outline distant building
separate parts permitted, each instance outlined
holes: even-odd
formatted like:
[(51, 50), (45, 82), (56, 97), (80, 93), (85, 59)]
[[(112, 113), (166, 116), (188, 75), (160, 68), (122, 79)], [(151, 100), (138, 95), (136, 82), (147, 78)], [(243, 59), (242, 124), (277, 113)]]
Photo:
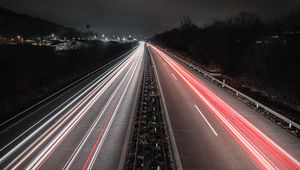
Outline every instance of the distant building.
[(5, 44), (6, 40), (6, 38), (4, 38), (1, 34), (0, 37), (0, 44)]

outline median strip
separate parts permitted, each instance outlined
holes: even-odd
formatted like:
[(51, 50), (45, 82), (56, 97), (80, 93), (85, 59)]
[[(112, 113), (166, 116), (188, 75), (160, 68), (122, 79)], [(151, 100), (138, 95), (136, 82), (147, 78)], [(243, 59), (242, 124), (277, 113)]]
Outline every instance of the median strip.
[(164, 113), (157, 85), (155, 78), (153, 66), (150, 61), (149, 51), (145, 53), (146, 62), (143, 80), (143, 85), (142, 92), (140, 96), (140, 102), (134, 118), (133, 127), (131, 134), (131, 138), (129, 143), (127, 159), (125, 169), (175, 169), (173, 164), (172, 155), (169, 138), (167, 127), (164, 117)]

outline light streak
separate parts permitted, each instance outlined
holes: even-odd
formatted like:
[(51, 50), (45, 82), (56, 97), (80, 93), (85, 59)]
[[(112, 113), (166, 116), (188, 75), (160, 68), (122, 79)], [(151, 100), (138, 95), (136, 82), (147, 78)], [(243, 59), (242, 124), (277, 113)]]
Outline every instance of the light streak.
[(249, 155), (257, 164), (261, 169), (300, 169), (300, 163), (283, 149), (269, 138), (263, 133), (238, 113), (210, 90), (205, 84), (176, 62), (167, 55), (157, 48), (151, 45), (149, 45), (153, 52), (154, 52), (161, 58), (177, 73), (199, 98), (220, 122), (225, 128), (234, 138), (246, 151)]

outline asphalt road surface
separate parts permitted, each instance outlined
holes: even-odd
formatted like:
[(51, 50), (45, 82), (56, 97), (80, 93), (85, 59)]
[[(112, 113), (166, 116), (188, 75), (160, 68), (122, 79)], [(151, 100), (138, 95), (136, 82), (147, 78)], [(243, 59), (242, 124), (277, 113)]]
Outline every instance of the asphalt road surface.
[(0, 154), (0, 169), (117, 169), (120, 161), (128, 128), (129, 123), (133, 113), (134, 105), (137, 101), (137, 94), (139, 90), (144, 66), (144, 43), (141, 43), (136, 49), (113, 64), (107, 69), (93, 76), (68, 92), (25, 117), (0, 133), (1, 137)]
[(119, 169), (124, 162), (124, 152), (127, 146), (126, 141), (128, 137), (130, 124), (137, 101), (143, 73), (145, 52), (149, 49), (161, 91), (162, 100), (166, 110), (166, 116), (170, 132), (172, 146), (175, 156), (176, 168), (183, 169), (300, 169), (300, 140), (255, 111), (203, 77), (183, 65), (157, 47), (147, 44), (146, 50), (145, 43), (141, 43), (136, 49), (112, 63), (105, 69), (101, 70), (64, 93), (57, 97), (0, 132), (0, 169)]
[(185, 67), (158, 47), (148, 44), (154, 63), (157, 73), (170, 122), (175, 140), (174, 145), (178, 151), (177, 167), (185, 169), (300, 169), (300, 165), (299, 161), (300, 155), (300, 140), (282, 129), (274, 123), (264, 117), (230, 95), (217, 86)]

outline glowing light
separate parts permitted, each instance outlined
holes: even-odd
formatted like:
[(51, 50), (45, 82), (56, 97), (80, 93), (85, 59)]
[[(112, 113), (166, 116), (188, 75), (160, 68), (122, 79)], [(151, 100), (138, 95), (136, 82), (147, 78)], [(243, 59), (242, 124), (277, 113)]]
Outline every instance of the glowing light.
[(149, 44), (150, 49), (157, 54), (157, 56), (164, 60), (177, 73), (206, 106), (211, 112), (225, 128), (234, 138), (246, 151), (249, 155), (257, 164), (260, 168), (265, 169), (300, 169), (300, 163), (264, 134), (255, 127), (232, 108), (228, 105), (221, 99), (212, 92), (204, 83), (193, 75), (183, 67), (172, 59), (162, 51), (152, 45)]

